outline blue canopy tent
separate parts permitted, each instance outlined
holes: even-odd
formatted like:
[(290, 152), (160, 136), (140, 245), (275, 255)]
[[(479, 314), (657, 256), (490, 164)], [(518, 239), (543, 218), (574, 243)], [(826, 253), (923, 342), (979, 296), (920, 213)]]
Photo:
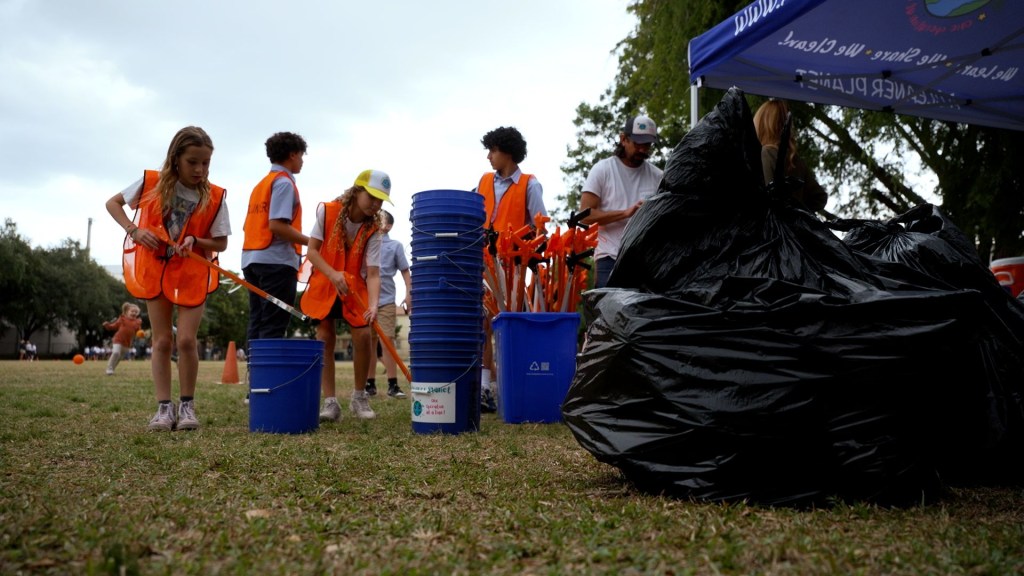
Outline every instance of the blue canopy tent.
[(689, 43), (692, 115), (696, 125), (699, 87), (726, 89), (735, 86), (747, 93), (817, 103), (883, 111), (942, 120), (1024, 131), (1024, 0), (758, 0)]

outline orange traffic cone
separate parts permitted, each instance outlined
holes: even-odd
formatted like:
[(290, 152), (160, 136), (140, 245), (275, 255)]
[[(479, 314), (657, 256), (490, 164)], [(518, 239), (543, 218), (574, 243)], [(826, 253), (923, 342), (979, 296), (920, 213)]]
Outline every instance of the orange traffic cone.
[(230, 341), (228, 347), (220, 384), (240, 384), (238, 371), (236, 351), (236, 346), (234, 341)]

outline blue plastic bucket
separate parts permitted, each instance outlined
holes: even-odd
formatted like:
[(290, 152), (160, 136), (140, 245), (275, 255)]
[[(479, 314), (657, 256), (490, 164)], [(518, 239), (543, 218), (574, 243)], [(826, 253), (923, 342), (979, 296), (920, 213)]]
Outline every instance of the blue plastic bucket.
[(483, 266), (477, 266), (458, 268), (452, 266), (444, 267), (430, 267), (417, 264), (412, 267), (411, 277), (414, 287), (419, 287), (443, 290), (448, 289), (465, 290), (476, 292), (483, 290)]
[(501, 419), (507, 423), (538, 422), (545, 424), (562, 421), (561, 407), (575, 374), (577, 345), (577, 334), (580, 318), (578, 313), (506, 313), (497, 314), (493, 322), (496, 366), (499, 376), (498, 406)]
[(453, 267), (458, 270), (465, 267), (474, 268), (470, 273), (474, 274), (482, 270), (483, 262), (482, 256), (483, 249), (473, 245), (470, 249), (462, 250), (455, 250), (440, 248), (428, 250), (430, 256), (422, 256), (425, 251), (419, 250), (414, 251), (413, 266), (438, 266)]
[(483, 314), (480, 310), (472, 311), (450, 310), (432, 309), (430, 312), (426, 311), (419, 312), (414, 309), (415, 319), (421, 323), (412, 330), (423, 328), (434, 328), (449, 329), (453, 326), (460, 327), (470, 327), (475, 326), (482, 329)]
[(462, 244), (483, 242), (484, 230), (482, 226), (484, 215), (481, 211), (470, 214), (452, 214), (425, 216), (411, 213), (410, 218), (416, 218), (416, 224), (412, 231), (412, 241), (416, 241), (449, 239)]
[(450, 222), (425, 225), (419, 222), (420, 227), (413, 230), (411, 243), (420, 246), (430, 246), (435, 244), (439, 246), (448, 246), (458, 249), (468, 248), (470, 246), (478, 246), (482, 251), (486, 238), (485, 232), (478, 226), (483, 220), (483, 214), (478, 217), (462, 216), (467, 220), (473, 219), (473, 222)]
[(483, 314), (482, 293), (477, 297), (476, 293), (465, 294), (461, 292), (452, 293), (432, 287), (428, 288), (411, 289), (411, 297), (417, 308), (424, 306), (421, 310), (425, 312), (444, 311), (469, 312), (475, 312), (479, 315)]
[(484, 341), (483, 333), (480, 323), (453, 328), (447, 328), (439, 326), (417, 326), (417, 330), (411, 332), (409, 336), (409, 340), (418, 344), (442, 344), (446, 342), (450, 342), (454, 344), (462, 342), (480, 343)]
[(483, 339), (473, 339), (468, 337), (461, 339), (453, 339), (446, 342), (439, 339), (420, 339), (415, 342), (415, 351), (412, 351), (413, 345), (410, 341), (410, 363), (415, 364), (423, 362), (461, 363), (467, 359), (481, 354)]
[(417, 433), (459, 434), (479, 430), (480, 359), (483, 347), (483, 259), (485, 210), (482, 196), (472, 192), (453, 190), (433, 190), (414, 193), (410, 217), (413, 233), (412, 243), (411, 292), (415, 305), (412, 310), (409, 339), (412, 380), (411, 387), (412, 430)]
[(444, 217), (456, 214), (465, 214), (474, 215), (479, 211), (481, 222), (484, 217), (484, 204), (482, 195), (471, 191), (439, 189), (419, 192), (413, 195), (410, 215), (411, 219), (417, 216), (421, 218), (436, 215)]
[(298, 434), (314, 431), (319, 427), (318, 414), (324, 345), (322, 341), (299, 339), (263, 339), (249, 341), (249, 428), (251, 432)]
[(470, 329), (460, 330), (453, 330), (445, 336), (441, 336), (434, 332), (423, 335), (409, 336), (410, 359), (433, 358), (439, 354), (449, 359), (453, 354), (479, 354), (479, 348), (483, 341), (482, 332), (477, 325), (474, 331)]
[(424, 260), (417, 258), (413, 261), (410, 272), (414, 277), (418, 274), (421, 278), (426, 274), (440, 274), (461, 279), (473, 280), (477, 283), (482, 283), (484, 267), (482, 254), (470, 255), (453, 255), (449, 253), (441, 253), (436, 260)]
[(448, 276), (440, 276), (432, 278), (423, 278), (422, 276), (413, 280), (412, 290), (416, 291), (431, 290), (452, 295), (456, 295), (468, 302), (473, 301), (478, 301), (482, 303), (484, 291), (482, 280), (475, 281), (460, 280), (456, 277)]
[(480, 368), (479, 355), (462, 362), (435, 363), (430, 365), (413, 363), (412, 372), (413, 380), (410, 387), (411, 393), (412, 429), (417, 434), (455, 434), (480, 431)]

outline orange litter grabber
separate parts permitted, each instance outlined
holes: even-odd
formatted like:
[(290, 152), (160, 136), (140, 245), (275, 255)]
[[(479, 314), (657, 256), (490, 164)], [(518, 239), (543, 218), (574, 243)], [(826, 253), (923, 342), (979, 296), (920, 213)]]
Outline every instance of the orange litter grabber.
[[(379, 326), (378, 322), (374, 319), (371, 324), (386, 349), (391, 355), (401, 370), (408, 382), (412, 383), (412, 375), (399, 356), (398, 353), (390, 339)], [(350, 295), (354, 297), (357, 305), (365, 312), (367, 305), (360, 294), (354, 290), (350, 290)], [(345, 272), (344, 275), (347, 284), (354, 285), (354, 279), (351, 273)]]
[[(214, 270), (230, 278), (237, 283), (245, 287), (249, 290), (286, 311), (293, 316), (305, 323), (309, 323), (312, 319), (297, 309), (245, 280), (236, 274), (223, 268), (211, 261), (190, 250), (187, 254), (188, 257), (204, 264)], [(156, 232), (166, 244), (176, 247), (176, 243), (170, 241), (163, 229), (149, 229)]]
[(589, 271), (592, 267), (584, 261), (593, 255), (595, 250), (591, 247), (587, 247), (591, 238), (596, 239), (596, 228), (591, 232), (584, 234), (591, 227), (581, 221), (589, 215), (591, 210), (588, 208), (578, 213), (573, 210), (567, 223), (573, 233), (570, 241), (566, 243), (566, 254), (565, 263), (568, 277), (566, 282), (564, 297), (560, 310), (564, 312), (575, 308), (578, 301), (580, 289), (575, 273), (577, 266)]
[(497, 244), (500, 235), (492, 227), (485, 231), (486, 235), (486, 248), (484, 252), (484, 258), (486, 263), (485, 280), (488, 280), (487, 287), (493, 296), (500, 311), (507, 311), (507, 307), (505, 302), (504, 285), (504, 276), (498, 254)]

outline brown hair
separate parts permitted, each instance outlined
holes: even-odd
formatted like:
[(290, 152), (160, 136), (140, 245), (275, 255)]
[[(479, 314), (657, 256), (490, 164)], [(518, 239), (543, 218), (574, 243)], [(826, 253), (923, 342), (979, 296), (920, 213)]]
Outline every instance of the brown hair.
[[(347, 218), (351, 206), (355, 200), (357, 192), (361, 191), (370, 194), (363, 186), (352, 186), (343, 192), (336, 200), (341, 203), (341, 208), (333, 225), (331, 237), (331, 243), (339, 238), (343, 241), (343, 245), (345, 250), (351, 247), (353, 239), (348, 238), (343, 221)], [(382, 215), (383, 211), (378, 211), (373, 217), (375, 225), (379, 228), (383, 228), (383, 220)]]
[[(162, 169), (160, 170), (158, 182), (152, 193), (160, 198), (162, 210), (165, 214), (171, 209), (175, 194), (175, 186), (179, 179), (177, 163), (181, 155), (191, 146), (214, 148), (211, 138), (203, 129), (195, 126), (189, 126), (179, 130), (175, 135), (169, 146)], [(198, 210), (206, 207), (210, 200), (210, 182), (205, 178), (197, 187), (199, 197)]]
[[(762, 146), (778, 148), (780, 143), (784, 126), (789, 114), (788, 107), (784, 100), (771, 99), (760, 106), (754, 116), (753, 120), (758, 138)], [(786, 168), (787, 172), (794, 170), (794, 160), (796, 156), (796, 146), (795, 131), (791, 124), (786, 161)]]

